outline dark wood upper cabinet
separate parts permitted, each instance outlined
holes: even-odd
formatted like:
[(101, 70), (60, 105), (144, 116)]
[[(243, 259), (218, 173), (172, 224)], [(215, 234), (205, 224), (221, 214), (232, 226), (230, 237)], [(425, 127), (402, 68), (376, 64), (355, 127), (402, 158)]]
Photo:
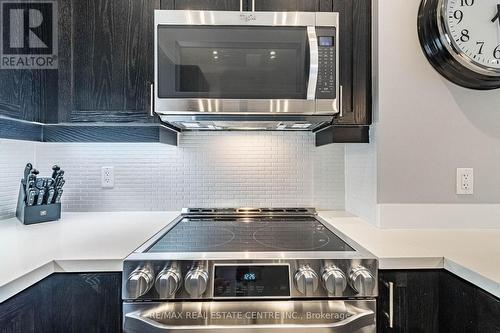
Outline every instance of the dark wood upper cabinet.
[[(226, 11), (240, 11), (240, 0), (161, 0), (161, 9), (191, 10), (203, 10)], [(246, 6), (246, 2), (247, 1), (243, 0), (243, 5)], [(246, 7), (243, 8), (246, 9)]]
[(57, 102), (58, 94), (57, 90), (58, 80), (58, 74), (57, 70), (20, 70), (0, 69), (0, 115), (16, 119), (38, 122), (57, 121)]
[(132, 1), (114, 0), (72, 0), (65, 3), (61, 0), (60, 13), (60, 33), (59, 96), (59, 122), (86, 122), (90, 121), (125, 122), (142, 122), (151, 121), (149, 114), (149, 85), (153, 80), (153, 12), (160, 7), (159, 0), (136, 0)]
[[(258, 11), (308, 11), (315, 12), (320, 11), (320, 0), (255, 0), (255, 10)], [(249, 7), (251, 10), (252, 2), (249, 0)], [(329, 1), (331, 4), (331, 0)]]
[[(58, 0), (58, 47), (59, 51), (58, 70), (0, 70), (0, 114), (9, 117), (45, 123), (80, 122), (155, 122), (157, 117), (150, 117), (150, 83), (154, 81), (153, 32), (154, 9), (159, 9), (239, 11), (240, 0), (136, 0), (132, 1), (114, 0)], [(255, 0), (255, 10), (262, 11), (335, 11), (340, 13), (340, 82), (343, 88), (342, 103), (342, 116), (335, 119), (335, 125), (370, 125), (371, 118), (371, 0)], [(252, 10), (252, 0), (243, 0), (243, 10)]]

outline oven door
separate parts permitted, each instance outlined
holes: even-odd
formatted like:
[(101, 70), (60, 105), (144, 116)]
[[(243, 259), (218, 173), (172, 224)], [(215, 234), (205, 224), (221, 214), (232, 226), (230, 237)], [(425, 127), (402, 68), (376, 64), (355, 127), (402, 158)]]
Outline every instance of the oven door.
[[(160, 114), (193, 114), (205, 112), (213, 112), (219, 114), (249, 114), (285, 112), (291, 114), (314, 114), (316, 110), (316, 94), (318, 78), (318, 42), (315, 25), (317, 13), (279, 13), (265, 12), (253, 13), (186, 11), (161, 11), (155, 11), (155, 72), (154, 103), (155, 111)], [(326, 100), (321, 104), (326, 107), (321, 113), (336, 114), (337, 104)], [(333, 25), (337, 24), (330, 18), (324, 18), (325, 25)]]
[(237, 333), (273, 333), (277, 332), (316, 333), (376, 333), (376, 300), (356, 300), (272, 301), (248, 301), (230, 302), (220, 301), (196, 302), (125, 303), (123, 307), (123, 327), (125, 333), (214, 333), (218, 332)]

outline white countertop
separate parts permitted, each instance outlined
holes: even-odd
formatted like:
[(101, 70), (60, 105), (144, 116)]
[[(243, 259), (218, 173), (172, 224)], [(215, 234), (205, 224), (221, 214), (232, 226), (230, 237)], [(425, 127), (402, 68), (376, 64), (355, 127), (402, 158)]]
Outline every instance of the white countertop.
[(20, 291), (55, 272), (77, 272), (122, 271), (122, 260), (179, 215), (179, 212), (117, 212), (115, 213), (64, 213), (60, 221), (29, 225), (23, 225), (15, 218), (0, 221), (0, 261), (2, 269), (0, 271), (0, 302), (16, 294)]
[[(123, 259), (179, 215), (179, 212), (117, 212), (115, 213), (65, 213), (60, 221), (27, 226), (21, 224), (16, 218), (0, 221), (0, 261), (2, 265), (0, 272), (0, 303), (54, 272), (76, 272), (121, 271)], [(411, 269), (444, 268), (497, 296), (500, 297), (500, 229), (489, 230), (481, 229), (432, 229), (403, 229), (393, 230), (379, 229), (358, 218), (343, 212), (320, 212), (320, 216), (337, 229), (379, 258), (381, 269)]]
[(379, 269), (428, 269), (443, 268), (472, 283), (494, 295), (500, 298), (500, 229), (380, 229), (359, 218), (344, 212), (330, 211), (332, 212), (320, 212), (320, 217), (379, 258)]

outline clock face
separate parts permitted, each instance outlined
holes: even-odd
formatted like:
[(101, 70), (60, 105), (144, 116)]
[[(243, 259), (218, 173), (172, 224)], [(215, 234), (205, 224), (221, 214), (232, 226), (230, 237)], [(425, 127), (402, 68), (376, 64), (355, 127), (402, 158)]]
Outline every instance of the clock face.
[(447, 32), (455, 49), (473, 65), (468, 67), (474, 71), (478, 67), (496, 74), (500, 74), (500, 0), (445, 0), (443, 9), (444, 11), (443, 16)]

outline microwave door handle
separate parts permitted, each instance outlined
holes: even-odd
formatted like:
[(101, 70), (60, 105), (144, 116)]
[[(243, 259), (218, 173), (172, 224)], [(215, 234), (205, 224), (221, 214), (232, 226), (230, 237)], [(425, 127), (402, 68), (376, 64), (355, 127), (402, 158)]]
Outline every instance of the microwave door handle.
[(317, 38), (316, 34), (316, 30), (314, 26), (308, 26), (307, 31), (308, 41), (310, 53), (309, 76), (307, 90), (307, 100), (315, 100), (316, 94), (316, 90), (318, 75), (318, 68), (319, 58)]

